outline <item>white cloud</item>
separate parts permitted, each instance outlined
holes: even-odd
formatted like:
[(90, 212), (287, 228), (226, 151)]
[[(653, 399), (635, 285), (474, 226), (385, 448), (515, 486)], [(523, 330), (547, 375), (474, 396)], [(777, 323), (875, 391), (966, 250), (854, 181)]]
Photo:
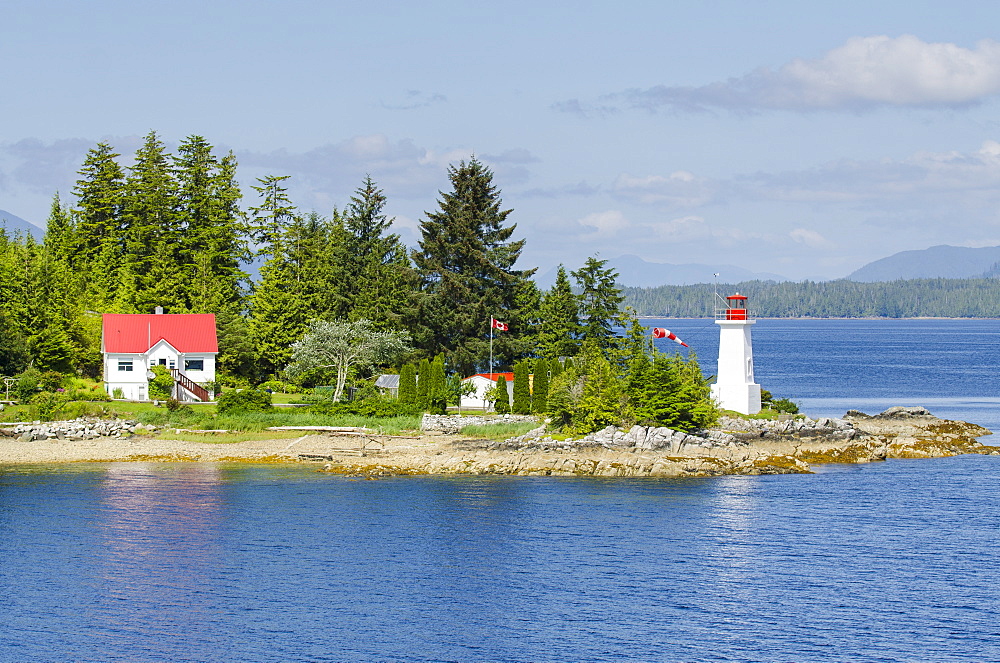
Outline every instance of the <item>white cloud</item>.
[(795, 228), (788, 234), (794, 242), (803, 244), (812, 248), (829, 248), (834, 245), (819, 233), (812, 230), (801, 228)]
[(664, 204), (680, 208), (688, 208), (703, 205), (711, 201), (716, 192), (713, 183), (706, 178), (698, 177), (687, 171), (676, 171), (667, 176), (653, 175), (638, 177), (623, 173), (617, 177), (612, 190), (616, 197), (644, 204)]
[(662, 222), (654, 222), (648, 225), (658, 238), (673, 241), (688, 241), (704, 239), (712, 236), (712, 231), (701, 216), (685, 216)]
[(1000, 143), (989, 139), (976, 151), (965, 153), (955, 151), (942, 153), (920, 152), (899, 160), (884, 159), (875, 161), (839, 160), (811, 170), (747, 176), (737, 180), (746, 196), (775, 201), (817, 203), (873, 203), (904, 207), (922, 207), (929, 199), (948, 200), (955, 206), (974, 204), (1000, 204)]
[[(714, 108), (742, 111), (773, 110), (858, 110), (886, 106), (911, 107), (958, 107), (972, 105), (1000, 93), (1000, 41), (982, 40), (972, 50), (950, 43), (927, 43), (910, 34), (894, 38), (886, 36), (856, 37), (816, 59), (795, 59), (777, 69), (760, 68), (742, 76), (697, 87), (660, 85), (645, 89), (633, 89), (607, 96), (610, 101), (648, 110), (671, 109), (685, 111), (698, 111)], [(586, 113), (586, 106), (577, 102), (556, 107), (577, 114)]]
[(593, 228), (594, 232), (584, 239), (593, 239), (603, 237), (614, 237), (620, 232), (628, 228), (630, 224), (623, 214), (619, 211), (615, 210), (600, 212), (589, 214), (578, 221), (582, 226)]

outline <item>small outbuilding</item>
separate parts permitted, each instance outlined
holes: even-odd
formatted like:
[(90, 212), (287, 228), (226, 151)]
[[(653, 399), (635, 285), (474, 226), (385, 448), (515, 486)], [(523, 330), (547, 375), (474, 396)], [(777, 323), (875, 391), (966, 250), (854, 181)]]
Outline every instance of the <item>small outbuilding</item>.
[(154, 365), (167, 367), (174, 379), (174, 397), (183, 401), (208, 401), (213, 397), (203, 385), (215, 381), (218, 347), (215, 318), (214, 314), (107, 314), (103, 315), (102, 344), (105, 389), (111, 396), (119, 389), (122, 398), (147, 401), (149, 372)]
[(513, 372), (506, 372), (502, 373), (482, 373), (471, 376), (462, 380), (463, 383), (472, 382), (475, 386), (475, 390), (472, 394), (462, 397), (461, 402), (462, 407), (479, 408), (485, 411), (490, 408), (490, 403), (486, 397), (489, 390), (495, 387), (501, 375), (505, 377), (507, 384), (508, 398), (511, 399), (513, 394), (513, 384), (514, 376)]

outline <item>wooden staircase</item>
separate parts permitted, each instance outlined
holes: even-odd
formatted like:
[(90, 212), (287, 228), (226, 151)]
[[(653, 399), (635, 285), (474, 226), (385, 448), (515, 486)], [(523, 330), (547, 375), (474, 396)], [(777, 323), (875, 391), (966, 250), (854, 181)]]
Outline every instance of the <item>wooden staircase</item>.
[(169, 369), (176, 385), (180, 388), (184, 389), (196, 397), (203, 402), (210, 401), (209, 392), (203, 387), (199, 385), (186, 376), (177, 369)]

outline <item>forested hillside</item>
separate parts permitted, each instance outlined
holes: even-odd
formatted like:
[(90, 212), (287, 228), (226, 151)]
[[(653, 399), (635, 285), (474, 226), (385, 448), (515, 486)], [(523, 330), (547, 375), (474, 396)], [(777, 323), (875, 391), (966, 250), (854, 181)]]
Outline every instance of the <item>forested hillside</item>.
[[(720, 296), (738, 292), (749, 297), (751, 310), (759, 317), (874, 317), (897, 318), (920, 317), (1000, 317), (1000, 279), (921, 279), (900, 281), (865, 283), (843, 280), (824, 282), (786, 282), (756, 281), (717, 285)], [(699, 284), (688, 286), (664, 286), (653, 288), (623, 288), (624, 303), (644, 316), (683, 317), (712, 317), (715, 285)]]

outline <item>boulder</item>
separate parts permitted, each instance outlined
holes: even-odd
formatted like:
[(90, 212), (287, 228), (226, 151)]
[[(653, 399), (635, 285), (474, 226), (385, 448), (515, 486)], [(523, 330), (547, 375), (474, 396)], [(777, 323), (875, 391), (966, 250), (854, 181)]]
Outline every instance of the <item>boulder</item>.
[(879, 418), (890, 419), (896, 419), (923, 416), (933, 416), (926, 408), (919, 406), (895, 406), (889, 408), (875, 416)]

